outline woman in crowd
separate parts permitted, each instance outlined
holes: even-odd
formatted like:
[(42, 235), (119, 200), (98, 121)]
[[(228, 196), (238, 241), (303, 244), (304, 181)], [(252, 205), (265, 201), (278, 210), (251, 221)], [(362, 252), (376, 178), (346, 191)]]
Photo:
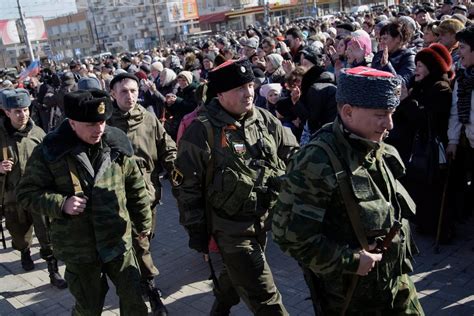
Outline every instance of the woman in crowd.
[[(394, 115), (394, 127), (386, 142), (393, 144), (398, 150), (407, 168), (406, 185), (417, 206), (416, 222), (419, 231), (432, 234), (436, 233), (443, 186), (445, 178), (444, 169), (446, 161), (445, 150), (448, 141), (447, 136), (448, 121), (452, 94), (450, 85), (452, 60), (448, 50), (443, 45), (436, 43), (418, 52), (415, 58), (416, 65), (413, 88), (397, 109)], [(444, 230), (448, 235), (448, 228)], [(447, 219), (443, 222), (448, 225)]]
[(182, 118), (187, 114), (193, 111), (197, 106), (197, 101), (195, 97), (195, 92), (198, 85), (194, 82), (192, 73), (188, 71), (182, 71), (177, 75), (178, 89), (176, 94), (170, 93), (166, 95), (165, 100), (166, 105), (165, 109), (166, 115), (165, 113), (166, 120), (164, 126), (168, 134), (176, 141), (178, 129)]
[(413, 77), (415, 69), (415, 53), (413, 50), (406, 47), (410, 39), (410, 35), (407, 25), (396, 21), (394, 21), (382, 27), (380, 31), (380, 37), (379, 50), (375, 55), (372, 62), (372, 67), (379, 70), (391, 72), (395, 75), (399, 76), (402, 80), (403, 85), (407, 88), (411, 87)]

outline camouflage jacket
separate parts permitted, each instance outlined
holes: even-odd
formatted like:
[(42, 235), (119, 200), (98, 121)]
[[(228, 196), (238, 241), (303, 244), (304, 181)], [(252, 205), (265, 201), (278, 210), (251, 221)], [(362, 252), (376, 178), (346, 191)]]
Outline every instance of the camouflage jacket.
[[(283, 127), (278, 120), (267, 111), (255, 107), (244, 119), (238, 121), (226, 112), (215, 98), (206, 106), (206, 110), (201, 112), (200, 117), (191, 123), (180, 140), (176, 165), (183, 178), (181, 183), (173, 188), (180, 212), (180, 222), (189, 230), (203, 230), (208, 223), (206, 215), (206, 201), (212, 209), (212, 229), (238, 234), (255, 234), (254, 224), (260, 220), (261, 228), (268, 222), (270, 209), (276, 192), (256, 189), (267, 186), (268, 179), (275, 179), (284, 173), (285, 163), (298, 145), (290, 130)], [(213, 170), (209, 187), (206, 187), (206, 176), (211, 150), (214, 156)], [(208, 120), (214, 132), (214, 148), (210, 148), (207, 129), (201, 120)], [(258, 160), (262, 168), (251, 164)]]
[(152, 205), (156, 205), (160, 201), (161, 197), (159, 174), (160, 168), (156, 168), (161, 163), (166, 170), (170, 174), (173, 169), (177, 151), (175, 142), (171, 138), (166, 132), (164, 128), (155, 115), (146, 110), (145, 108), (137, 104), (133, 109), (126, 113), (121, 112), (115, 103), (112, 117), (108, 120), (107, 124), (118, 128), (125, 132), (130, 140), (138, 163), (145, 176), (145, 182), (150, 195)]
[(379, 292), (390, 296), (397, 276), (412, 270), (411, 264), (412, 246), (407, 218), (414, 215), (415, 207), (410, 197), (398, 180), (404, 173), (404, 167), (398, 154), (392, 146), (383, 143), (375, 143), (359, 137), (346, 131), (338, 119), (327, 125), (289, 162), (273, 217), (273, 237), (282, 250), (310, 269), (320, 277), (325, 292), (340, 298), (342, 304), (351, 278), (358, 269), (359, 261), (358, 252), (361, 248), (354, 231), (330, 160), (326, 152), (316, 144), (323, 142), (331, 147), (348, 173), (353, 195), (349, 196), (358, 204), (362, 224), (370, 244), (378, 238), (382, 238), (392, 226), (395, 220), (401, 221), (403, 225), (401, 233), (394, 238), (392, 244), (377, 267), (359, 282), (354, 295), (354, 302), (360, 296), (366, 299), (374, 299)]
[[(26, 166), (25, 174), (17, 188), (17, 198), (23, 207), (49, 216), (51, 220), (51, 237), (55, 254), (60, 259), (67, 262), (84, 263), (97, 261), (108, 262), (132, 247), (131, 229), (133, 224), (139, 233), (149, 231), (151, 227), (151, 211), (148, 196), (141, 173), (133, 156), (133, 150), (129, 141), (124, 133), (118, 129), (106, 126), (93, 166), (87, 155), (91, 147), (79, 140), (66, 120), (55, 130), (47, 135), (42, 144), (36, 147)], [(81, 215), (71, 216), (64, 213), (62, 208), (67, 198), (75, 194), (67, 159), (71, 157), (76, 166), (82, 189), (88, 198), (87, 206)]]
[(15, 189), (21, 178), (24, 173), (27, 161), (36, 146), (41, 143), (45, 135), (44, 131), (39, 127), (35, 125), (31, 119), (28, 121), (26, 128), (22, 131), (15, 131), (8, 118), (4, 117), (0, 122), (0, 146), (6, 143), (8, 154), (8, 158), (12, 160), (14, 164), (11, 172), (6, 175), (0, 174), (0, 181), (4, 181), (7, 180), (3, 197), (1, 197), (6, 208), (11, 208), (16, 210), (16, 202)]

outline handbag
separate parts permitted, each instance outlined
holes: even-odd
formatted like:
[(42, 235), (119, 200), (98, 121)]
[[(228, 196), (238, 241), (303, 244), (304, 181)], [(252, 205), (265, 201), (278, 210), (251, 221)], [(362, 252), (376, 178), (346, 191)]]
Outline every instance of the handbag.
[(446, 163), (446, 156), (444, 148), (439, 138), (433, 135), (430, 115), (428, 118), (427, 133), (424, 133), (421, 128), (416, 132), (410, 157), (407, 166), (407, 179), (414, 181), (418, 181), (432, 184), (438, 173), (440, 163)]

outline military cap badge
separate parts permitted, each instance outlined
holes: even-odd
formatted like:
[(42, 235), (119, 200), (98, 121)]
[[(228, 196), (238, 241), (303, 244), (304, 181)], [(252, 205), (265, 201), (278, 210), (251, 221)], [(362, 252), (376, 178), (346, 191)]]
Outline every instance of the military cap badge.
[(104, 114), (105, 112), (105, 103), (103, 102), (101, 102), (98, 106), (97, 110), (98, 114)]

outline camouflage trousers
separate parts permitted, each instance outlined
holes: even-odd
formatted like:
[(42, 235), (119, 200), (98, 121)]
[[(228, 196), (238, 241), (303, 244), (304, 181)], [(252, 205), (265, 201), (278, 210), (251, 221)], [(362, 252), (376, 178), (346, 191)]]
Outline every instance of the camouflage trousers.
[(4, 214), (6, 221), (6, 226), (12, 238), (12, 248), (16, 250), (21, 251), (31, 247), (33, 236), (33, 227), (36, 236), (40, 244), (40, 257), (45, 260), (53, 256), (51, 242), (48, 229), (48, 225), (46, 217), (35, 213), (34, 212), (24, 211), (14, 206), (7, 206)]
[[(139, 265), (141, 273), (142, 279), (144, 282), (150, 279), (152, 279), (160, 273), (154, 264), (152, 256), (150, 250), (150, 241), (151, 237), (147, 238), (139, 238), (135, 230), (133, 230), (133, 246)], [(152, 221), (151, 236), (153, 235), (155, 230), (156, 224), (156, 208), (152, 210)]]
[(238, 237), (230, 236), (219, 232), (214, 235), (224, 262), (224, 267), (218, 279), (219, 289), (214, 288), (214, 293), (218, 304), (225, 309), (229, 309), (240, 302), (240, 297), (255, 315), (267, 315), (271, 316), (288, 315), (288, 313), (283, 305), (281, 295), (275, 285), (271, 271), (266, 260), (264, 252), (266, 243), (266, 233), (263, 233), (257, 237)]
[(88, 263), (71, 263), (66, 261), (66, 265), (65, 278), (68, 283), (71, 294), (75, 297), (76, 302), (71, 315), (78, 316), (101, 316), (105, 298), (108, 289), (107, 278), (108, 276), (116, 287), (116, 292), (119, 297), (121, 315), (135, 316), (147, 315), (147, 307), (142, 296), (140, 284), (140, 273), (136, 257), (132, 250), (129, 250), (122, 255), (107, 263), (98, 262)]
[[(373, 307), (368, 303), (362, 311), (362, 309), (354, 310), (351, 305), (358, 302), (351, 302), (345, 315), (350, 316), (401, 316), (405, 315), (424, 316), (423, 309), (418, 299), (415, 287), (411, 279), (407, 274), (403, 274), (398, 278), (397, 293), (393, 299), (393, 303), (389, 302), (381, 302), (374, 299)], [(323, 315), (341, 315), (341, 307), (339, 303), (333, 304), (327, 300), (323, 300), (322, 304)]]

